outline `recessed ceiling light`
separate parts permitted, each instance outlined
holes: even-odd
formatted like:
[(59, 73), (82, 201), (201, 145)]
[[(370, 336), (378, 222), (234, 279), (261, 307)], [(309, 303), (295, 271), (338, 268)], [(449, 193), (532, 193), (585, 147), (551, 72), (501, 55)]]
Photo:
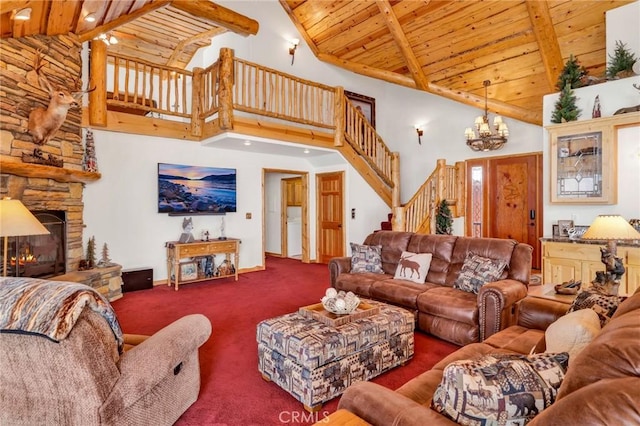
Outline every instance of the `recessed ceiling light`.
[(245, 140), (244, 145), (246, 146), (250, 146), (251, 144), (251, 142), (247, 140)]
[(84, 21), (89, 22), (95, 22), (96, 20), (96, 15), (94, 13), (90, 13), (85, 16)]
[(25, 8), (20, 10), (15, 14), (14, 19), (17, 20), (25, 21), (30, 19), (30, 17), (32, 9), (30, 8)]
[(311, 151), (309, 149), (305, 149), (303, 152), (306, 154), (307, 154)]

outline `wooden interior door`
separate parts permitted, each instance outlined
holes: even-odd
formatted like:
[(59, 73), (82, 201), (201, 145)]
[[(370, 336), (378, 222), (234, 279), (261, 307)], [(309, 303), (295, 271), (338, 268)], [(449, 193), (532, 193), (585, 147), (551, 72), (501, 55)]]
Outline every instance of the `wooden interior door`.
[(321, 263), (327, 263), (331, 258), (344, 256), (344, 231), (343, 224), (344, 220), (343, 195), (344, 191), (343, 186), (343, 172), (332, 172), (332, 173), (317, 174), (317, 195), (318, 199), (317, 206), (318, 223), (317, 227), (318, 231), (318, 261)]
[(467, 161), (467, 235), (477, 236), (514, 239), (531, 245), (534, 249), (532, 263), (534, 269), (541, 269), (542, 205), (542, 153), (529, 154), (473, 160)]

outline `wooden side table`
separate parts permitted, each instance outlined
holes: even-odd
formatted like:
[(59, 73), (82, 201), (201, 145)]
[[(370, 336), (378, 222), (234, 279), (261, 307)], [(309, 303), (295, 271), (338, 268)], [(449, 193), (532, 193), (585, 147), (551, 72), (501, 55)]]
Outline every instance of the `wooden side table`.
[(557, 301), (571, 305), (576, 297), (578, 295), (570, 295), (556, 294), (554, 286), (557, 284), (551, 283), (547, 284), (543, 284), (539, 286), (535, 286), (529, 287), (528, 296), (552, 300)]
[[(172, 279), (176, 292), (180, 284), (227, 277), (233, 275), (238, 281), (239, 249), (240, 239), (228, 238), (224, 240), (199, 241), (187, 243), (182, 243), (175, 241), (165, 243), (167, 255), (167, 270), (168, 274), (167, 281), (168, 286), (172, 286)], [(186, 262), (180, 263), (181, 259), (214, 256), (218, 254), (225, 254), (225, 260), (219, 261), (212, 265), (212, 271), (217, 269), (220, 273), (216, 275), (214, 274), (207, 274), (197, 265), (196, 261)]]

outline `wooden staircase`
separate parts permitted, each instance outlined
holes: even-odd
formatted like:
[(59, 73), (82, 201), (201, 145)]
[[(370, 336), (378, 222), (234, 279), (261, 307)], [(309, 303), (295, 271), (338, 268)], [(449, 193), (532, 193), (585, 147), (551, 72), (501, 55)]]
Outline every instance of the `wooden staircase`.
[[(232, 49), (222, 48), (218, 60), (208, 68), (196, 68), (192, 71), (156, 65), (139, 59), (107, 53), (104, 43), (91, 43), (91, 86), (96, 88), (89, 95), (88, 113), (83, 115), (83, 126), (94, 126), (115, 131), (201, 141), (228, 132), (240, 133), (338, 150), (393, 211), (392, 229), (429, 233), (435, 208), (442, 198), (449, 202), (455, 217), (462, 215), (464, 210), (464, 165), (447, 166), (444, 160), (438, 160), (437, 168), (406, 205), (400, 205), (399, 153), (391, 152), (366, 118), (345, 95), (342, 87), (329, 87), (234, 57)], [(121, 111), (129, 109), (138, 110), (142, 104), (145, 112), (158, 117), (129, 114)], [(118, 96), (108, 96), (107, 88)]]

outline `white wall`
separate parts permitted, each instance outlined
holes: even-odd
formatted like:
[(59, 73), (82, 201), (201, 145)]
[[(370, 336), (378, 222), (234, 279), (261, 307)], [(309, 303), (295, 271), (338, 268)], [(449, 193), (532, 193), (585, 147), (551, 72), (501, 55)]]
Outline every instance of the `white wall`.
[(616, 40), (625, 43), (627, 49), (634, 53), (636, 58), (640, 59), (640, 0), (632, 3), (610, 10), (606, 12), (606, 39), (607, 61), (609, 61), (609, 57), (613, 55), (616, 45)]
[[(545, 201), (544, 210), (544, 235), (551, 235), (553, 225), (559, 220), (573, 220), (576, 225), (589, 226), (598, 214), (621, 214), (625, 219), (640, 218), (640, 126), (621, 129), (618, 133), (617, 159), (618, 181), (618, 203), (613, 205), (576, 205), (550, 204), (550, 143), (548, 133), (544, 131), (544, 141), (545, 149), (543, 159)], [(633, 77), (580, 88), (574, 90), (577, 100), (576, 104), (582, 111), (578, 121), (591, 120), (594, 98), (599, 95), (600, 100), (602, 117), (612, 116), (615, 111), (621, 108), (640, 104), (640, 92), (632, 87), (633, 83), (640, 86), (640, 76)], [(552, 124), (550, 120), (555, 104), (559, 97), (559, 93), (544, 96), (544, 119), (545, 125)]]

